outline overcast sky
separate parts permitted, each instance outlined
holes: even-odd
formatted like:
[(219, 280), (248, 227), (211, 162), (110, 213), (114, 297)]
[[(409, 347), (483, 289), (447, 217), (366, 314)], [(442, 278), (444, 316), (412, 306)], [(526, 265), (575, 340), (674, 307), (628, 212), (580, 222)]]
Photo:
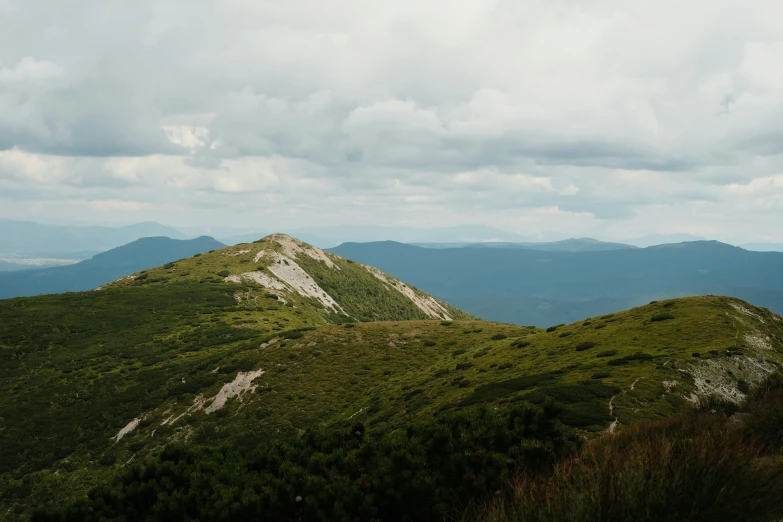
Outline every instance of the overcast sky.
[(779, 0), (393, 0), (178, 0), (0, 0), (0, 217), (121, 223), (154, 220), (175, 226), (196, 225), (279, 228), (349, 223), (428, 226), (477, 223), (542, 237), (592, 236), (606, 239), (680, 232), (732, 241), (783, 240), (783, 6)]

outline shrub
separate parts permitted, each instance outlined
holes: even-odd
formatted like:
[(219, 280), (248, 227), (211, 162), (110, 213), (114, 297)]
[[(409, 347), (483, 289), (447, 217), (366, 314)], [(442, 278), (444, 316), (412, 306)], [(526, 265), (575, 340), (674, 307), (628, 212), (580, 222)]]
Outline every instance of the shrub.
[(224, 270), (217, 272), (217, 275), (221, 277), (226, 277), (230, 276), (230, 272), (227, 270)]
[(563, 338), (567, 337), (573, 334), (572, 333), (572, 332), (564, 332), (558, 335), (560, 336), (558, 337)]
[(658, 322), (663, 321), (670, 320), (674, 319), (674, 316), (670, 313), (660, 313), (652, 316), (650, 320), (654, 322)]
[(431, 340), (425, 340), (423, 343), (424, 346), (433, 347), (431, 346), (436, 346), (437, 343), (435, 341)]
[(508, 336), (504, 334), (500, 333), (493, 335), (490, 339), (494, 341), (506, 339)]
[(744, 443), (739, 430), (726, 430), (724, 417), (708, 414), (684, 414), (673, 418), (629, 426), (612, 436), (604, 436), (585, 446), (580, 455), (557, 466), (552, 473), (540, 477), (519, 476), (509, 497), (499, 497), (478, 509), (468, 513), (463, 520), (486, 522), (549, 522), (560, 521), (587, 522), (597, 520), (612, 521), (703, 521), (720, 520), (767, 521), (779, 518), (783, 505), (783, 469), (779, 459), (764, 458), (758, 447)]
[(442, 326), (452, 326), (453, 322), (454, 321), (447, 320), (443, 320), (445, 321), (441, 321), (440, 324)]
[(586, 350), (592, 348), (596, 346), (595, 342), (586, 341), (586, 342), (579, 343), (575, 348), (577, 352)]
[(512, 348), (513, 347), (522, 348), (529, 346), (530, 346), (531, 342), (524, 340), (518, 340), (511, 343)]
[(597, 356), (595, 357), (610, 357), (615, 355), (619, 352), (616, 350), (604, 350), (595, 355)]
[(176, 266), (176, 263), (172, 262), (170, 263), (168, 263), (163, 266), (164, 269), (170, 269)]
[(557, 330), (559, 326), (551, 326), (546, 329), (546, 332), (553, 332)]
[(610, 372), (602, 371), (603, 372), (598, 372), (592, 375), (590, 379), (601, 379), (611, 377), (611, 373)]
[(123, 471), (119, 481), (94, 488), (87, 497), (53, 513), (36, 512), (33, 521), (76, 520), (90, 521), (107, 520), (345, 520), (423, 521), (449, 519), (455, 508), (499, 491), (518, 470), (537, 472), (550, 469), (555, 461), (578, 448), (577, 439), (557, 425), (551, 410), (520, 404), (498, 414), (482, 408), (460, 411), (388, 431), (368, 432), (361, 423), (339, 432), (312, 428), (299, 437), (262, 443), (249, 450), (210, 447), (168, 446), (156, 457)]

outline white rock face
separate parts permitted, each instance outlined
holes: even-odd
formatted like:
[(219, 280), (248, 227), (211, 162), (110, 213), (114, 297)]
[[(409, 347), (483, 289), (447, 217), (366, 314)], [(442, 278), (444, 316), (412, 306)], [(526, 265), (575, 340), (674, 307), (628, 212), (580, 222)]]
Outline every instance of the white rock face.
[(391, 278), (381, 271), (376, 268), (366, 265), (361, 265), (379, 280), (408, 298), (431, 319), (438, 319), (451, 320), (452, 318), (445, 307), (435, 299), (430, 296), (418, 294), (411, 288), (401, 281)]
[(254, 271), (236, 275), (232, 275), (225, 278), (224, 281), (229, 282), (240, 283), (243, 279), (252, 281), (266, 288), (278, 290), (286, 290), (288, 289), (286, 285), (277, 279), (266, 274), (260, 271)]
[(124, 436), (136, 429), (142, 419), (140, 418), (136, 418), (131, 421), (124, 427), (120, 430), (114, 438), (115, 442), (119, 442)]
[(248, 391), (254, 391), (258, 385), (252, 384), (252, 381), (264, 374), (263, 369), (250, 372), (239, 372), (232, 383), (225, 384), (214, 398), (211, 404), (204, 409), (205, 413), (210, 414), (223, 408), (228, 399), (240, 396)]
[(274, 234), (267, 237), (268, 240), (274, 241), (281, 245), (284, 254), (291, 258), (295, 258), (301, 254), (306, 255), (318, 261), (322, 261), (330, 268), (335, 268), (340, 271), (340, 267), (335, 264), (326, 252), (320, 249), (301, 242), (285, 234)]
[(339, 313), (345, 313), (338, 303), (319, 286), (313, 278), (292, 259), (275, 251), (266, 251), (265, 256), (271, 257), (272, 263), (267, 267), (272, 274), (292, 288), (302, 296), (313, 297), (320, 301), (325, 307)]

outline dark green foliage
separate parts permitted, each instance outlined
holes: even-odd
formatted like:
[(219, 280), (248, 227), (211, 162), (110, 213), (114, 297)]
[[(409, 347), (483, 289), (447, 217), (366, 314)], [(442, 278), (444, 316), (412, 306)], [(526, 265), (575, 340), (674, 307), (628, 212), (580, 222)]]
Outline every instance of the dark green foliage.
[(745, 394), (749, 394), (751, 390), (749, 385), (747, 381), (743, 379), (739, 379), (737, 383), (737, 386), (738, 390)]
[(618, 352), (618, 350), (605, 350), (596, 354), (596, 357), (610, 357), (616, 355)]
[(502, 340), (507, 338), (508, 337), (507, 335), (502, 333), (498, 333), (498, 334), (493, 335), (490, 339), (494, 341)]
[(477, 500), (506, 487), (510, 478), (517, 473), (534, 473), (550, 469), (554, 462), (578, 448), (577, 440), (558, 426), (553, 408), (518, 405), (499, 414), (483, 409), (469, 409), (441, 416), (434, 421), (420, 422), (389, 432), (367, 432), (363, 424), (355, 424), (346, 433), (309, 430), (300, 438), (262, 443), (251, 451), (218, 448), (173, 446), (165, 449), (159, 457), (126, 470), (115, 482), (92, 490), (89, 496), (53, 513), (37, 512), (32, 522), (79, 521), (267, 520), (426, 521), (441, 519)]
[(524, 340), (519, 340), (512, 342), (510, 346), (518, 348), (523, 348), (529, 346), (530, 346), (531, 342)]
[(558, 326), (551, 326), (546, 329), (546, 332), (555, 332), (553, 331), (557, 330)]
[(596, 342), (591, 342), (587, 341), (585, 342), (580, 343), (574, 348), (577, 352), (586, 350), (592, 348), (596, 346)]
[(621, 391), (617, 386), (609, 386), (598, 380), (585, 380), (578, 383), (550, 386), (545, 386), (522, 397), (536, 404), (545, 404), (547, 400), (553, 400), (560, 410), (558, 417), (562, 422), (571, 426), (594, 426), (601, 425), (611, 419), (606, 405), (606, 401)]
[(670, 320), (674, 319), (674, 316), (670, 313), (660, 313), (653, 315), (650, 320), (654, 322), (658, 322), (663, 321)]
[(350, 322), (343, 324), (344, 328), (353, 328), (355, 327), (355, 323)]
[(223, 270), (218, 272), (217, 271), (217, 275), (221, 277), (227, 277), (231, 275), (229, 270)]
[(564, 332), (560, 334), (559, 333), (559, 337), (564, 338), (569, 336), (572, 335), (572, 332)]
[(598, 372), (592, 375), (590, 379), (601, 379), (611, 377), (611, 373), (610, 372), (602, 371), (603, 372)]
[(423, 343), (424, 346), (433, 347), (431, 346), (436, 346), (437, 343), (435, 341), (431, 340), (425, 340)]
[(453, 325), (453, 321), (449, 321), (445, 320), (440, 322), (441, 326), (451, 326)]
[(699, 352), (693, 352), (691, 356), (694, 358), (698, 358), (702, 356), (701, 355)]
[(644, 361), (653, 359), (656, 357), (653, 355), (640, 352), (619, 358), (608, 360), (607, 364), (615, 366), (623, 365), (627, 364), (632, 361)]
[(478, 404), (492, 401), (511, 394), (518, 391), (530, 389), (555, 380), (554, 376), (550, 374), (533, 374), (529, 375), (525, 375), (511, 379), (487, 384), (479, 387), (469, 396), (462, 401), (462, 405)]

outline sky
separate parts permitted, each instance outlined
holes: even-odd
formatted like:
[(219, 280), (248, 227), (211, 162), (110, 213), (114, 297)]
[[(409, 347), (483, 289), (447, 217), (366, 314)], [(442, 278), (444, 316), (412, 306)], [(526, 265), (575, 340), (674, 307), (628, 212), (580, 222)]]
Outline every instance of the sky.
[(54, 222), (125, 223), (154, 220), (170, 225), (278, 229), (339, 224), (437, 226), (477, 223), (541, 238), (589, 236), (612, 240), (650, 234), (685, 233), (728, 241), (783, 241), (783, 4), (777, 0), (394, 0), (221, 0), (0, 0), (0, 217)]

